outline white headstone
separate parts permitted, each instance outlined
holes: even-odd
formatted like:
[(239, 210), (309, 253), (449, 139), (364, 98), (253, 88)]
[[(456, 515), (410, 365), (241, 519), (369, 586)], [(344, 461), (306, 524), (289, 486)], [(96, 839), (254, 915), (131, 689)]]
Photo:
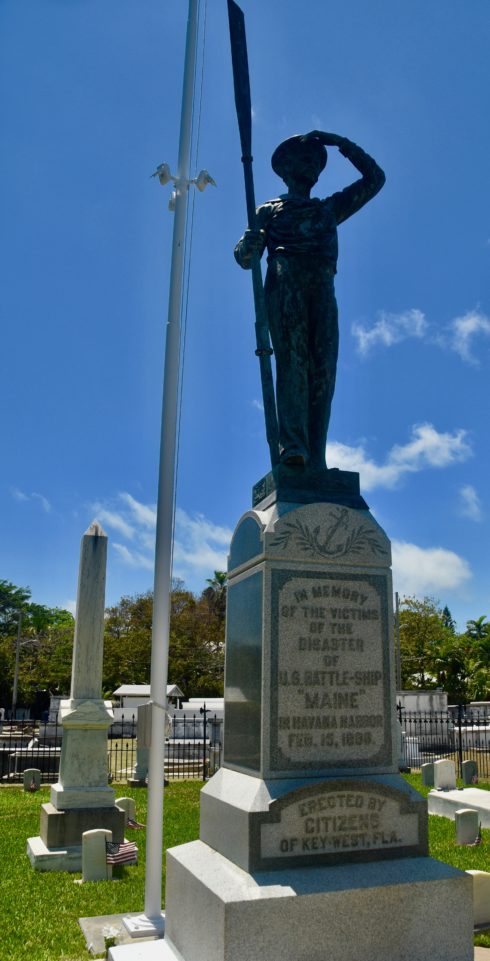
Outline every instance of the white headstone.
[(107, 864), (106, 855), (106, 842), (112, 841), (112, 832), (104, 829), (94, 829), (83, 833), (82, 838), (82, 881), (91, 881), (108, 880), (112, 879), (112, 866)]
[(454, 761), (447, 759), (441, 759), (434, 762), (434, 788), (437, 790), (454, 790), (456, 787), (456, 780), (455, 765)]
[(434, 762), (428, 762), (421, 765), (422, 783), (424, 786), (433, 787), (434, 785)]
[(461, 809), (455, 812), (456, 840), (456, 844), (461, 845), (465, 845), (474, 844), (479, 836), (480, 826), (479, 811), (472, 809)]
[(152, 704), (149, 703), (138, 706), (137, 738), (136, 759), (129, 784), (143, 784), (148, 776), (149, 758), (151, 739)]
[(41, 782), (41, 772), (39, 769), (29, 768), (24, 770), (23, 775), (23, 785), (24, 791), (31, 792), (36, 791), (40, 788)]
[(151, 743), (152, 705), (150, 703), (139, 706), (138, 711), (137, 742), (139, 748), (150, 748)]
[(490, 873), (477, 870), (469, 870), (465, 872), (473, 877), (473, 894), (474, 926), (490, 926)]
[(470, 759), (468, 759), (462, 762), (462, 777), (464, 785), (472, 785), (478, 783), (478, 770), (477, 761)]
[(129, 797), (120, 797), (122, 798), (117, 798), (115, 802), (117, 807), (121, 808), (125, 813), (125, 825), (127, 825), (129, 820), (136, 821), (136, 817), (135, 802), (133, 798)]
[(136, 751), (136, 760), (133, 768), (131, 777), (128, 782), (130, 784), (135, 784), (140, 785), (145, 783), (148, 775), (149, 761), (149, 753), (150, 749), (147, 747), (141, 747), (137, 746)]

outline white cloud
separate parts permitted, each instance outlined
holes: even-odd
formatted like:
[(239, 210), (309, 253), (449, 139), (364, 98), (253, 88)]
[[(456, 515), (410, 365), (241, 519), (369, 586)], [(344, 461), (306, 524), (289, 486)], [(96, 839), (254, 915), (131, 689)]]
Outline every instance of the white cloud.
[(233, 532), (230, 529), (214, 524), (206, 519), (203, 514), (196, 514), (193, 518), (183, 510), (177, 507), (176, 512), (176, 526), (177, 532), (189, 542), (189, 546), (196, 547), (207, 541), (214, 541), (223, 546), (228, 546)]
[(139, 502), (128, 493), (124, 492), (119, 494), (119, 498), (124, 502), (129, 509), (130, 513), (136, 522), (148, 528), (153, 529), (156, 527), (156, 505), (145, 505)]
[(13, 498), (21, 502), (25, 502), (29, 499), (27, 495), (23, 492), (16, 488), (13, 488), (11, 491)]
[(428, 467), (446, 467), (453, 463), (465, 460), (472, 454), (471, 447), (466, 438), (467, 432), (461, 429), (452, 433), (439, 431), (431, 424), (427, 423), (413, 426), (411, 439), (406, 445), (394, 445), (389, 452), (384, 463), (378, 464), (368, 456), (363, 444), (353, 447), (337, 442), (327, 443), (327, 463), (340, 469), (359, 471), (362, 476), (363, 487), (366, 491), (379, 487), (393, 488), (405, 474), (417, 472)]
[(476, 338), (490, 337), (490, 318), (479, 310), (471, 310), (460, 316), (453, 319), (443, 327), (438, 328), (434, 325), (430, 325), (423, 312), (415, 307), (396, 314), (383, 311), (378, 312), (376, 321), (370, 326), (356, 322), (352, 323), (352, 334), (356, 339), (359, 353), (365, 357), (377, 346), (390, 347), (410, 338), (424, 340), (434, 346), (452, 350), (458, 354), (462, 360), (475, 366), (479, 366), (479, 358), (472, 352)]
[(134, 528), (129, 524), (121, 514), (114, 511), (110, 511), (103, 507), (100, 503), (93, 504), (93, 511), (98, 521), (117, 531), (123, 536), (128, 539), (133, 539), (135, 532)]
[(207, 576), (211, 576), (214, 570), (226, 570), (227, 562), (227, 555), (232, 533), (231, 529), (213, 524), (200, 514), (190, 517), (183, 509), (177, 508), (176, 513), (176, 524), (174, 550), (174, 560), (175, 574), (185, 579), (188, 574)]
[(76, 599), (65, 599), (60, 605), (61, 608), (70, 612), (74, 617), (76, 613)]
[(140, 552), (128, 549), (126, 546), (116, 542), (114, 542), (113, 547), (120, 558), (125, 565), (133, 568), (153, 570), (154, 564), (153, 557), (148, 556)]
[(14, 487), (11, 491), (13, 497), (20, 502), (24, 502), (33, 501), (37, 502), (45, 513), (50, 513), (52, 509), (51, 503), (49, 501), (45, 496), (37, 492), (33, 492), (28, 494)]
[(49, 500), (43, 495), (36, 492), (31, 493), (31, 498), (37, 500), (40, 504), (42, 508), (45, 513), (50, 513), (52, 509)]
[(476, 366), (480, 363), (477, 357), (472, 353), (472, 349), (475, 338), (479, 336), (490, 337), (490, 319), (484, 314), (474, 310), (452, 320), (450, 327), (451, 334), (449, 346), (466, 362)]
[(420, 339), (426, 337), (429, 326), (424, 314), (420, 310), (413, 308), (397, 314), (381, 311), (377, 314), (377, 319), (370, 329), (359, 323), (352, 323), (352, 333), (357, 339), (358, 350), (362, 355), (367, 355), (371, 349), (379, 344), (386, 347), (399, 343), (408, 338), (415, 338)]
[[(213, 571), (226, 569), (226, 560), (232, 532), (229, 528), (217, 525), (201, 514), (191, 515), (177, 507), (175, 519), (174, 556), (174, 576), (181, 577), (185, 582), (194, 583), (212, 576)], [(156, 520), (156, 507), (138, 502), (129, 492), (120, 492), (114, 500), (107, 504), (99, 502), (91, 507), (110, 532), (117, 532), (118, 539), (112, 546), (121, 563), (130, 568), (144, 570), (154, 570), (154, 560)]]
[(252, 406), (256, 409), (262, 412), (264, 412), (264, 406), (262, 401), (257, 399), (253, 399), (252, 402)]
[(475, 489), (472, 485), (466, 485), (461, 488), (459, 492), (461, 499), (461, 513), (465, 516), (475, 521), (479, 521), (482, 520), (482, 512), (480, 499)]
[(429, 548), (422, 548), (414, 544), (394, 540), (392, 544), (394, 589), (401, 594), (421, 596), (441, 591), (456, 590), (463, 586), (472, 576), (471, 568), (466, 560), (451, 550), (439, 547)]

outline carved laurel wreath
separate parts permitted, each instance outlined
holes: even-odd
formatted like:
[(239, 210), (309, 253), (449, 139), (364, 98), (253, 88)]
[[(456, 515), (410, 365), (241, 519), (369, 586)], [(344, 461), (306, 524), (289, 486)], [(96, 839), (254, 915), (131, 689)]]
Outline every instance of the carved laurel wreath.
[[(344, 508), (329, 515), (333, 522), (332, 526), (328, 528), (325, 538), (321, 540), (321, 529), (319, 525), (313, 529), (299, 520), (284, 524), (285, 529), (278, 534), (271, 543), (271, 546), (286, 549), (291, 539), (295, 540), (297, 547), (305, 553), (315, 554), (325, 557), (340, 557), (349, 554), (359, 554), (368, 548), (375, 555), (386, 554), (386, 550), (381, 544), (376, 533), (363, 523), (348, 532), (347, 510)], [(339, 532), (340, 539), (336, 536)]]

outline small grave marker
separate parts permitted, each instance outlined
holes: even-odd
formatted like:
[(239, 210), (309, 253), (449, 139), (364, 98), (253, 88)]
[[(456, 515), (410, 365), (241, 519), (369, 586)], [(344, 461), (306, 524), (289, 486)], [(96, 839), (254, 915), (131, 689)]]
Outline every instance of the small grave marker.
[(479, 812), (474, 809), (461, 809), (455, 812), (456, 840), (456, 844), (461, 845), (472, 845), (478, 842), (480, 834), (480, 825)]
[(40, 789), (41, 781), (41, 771), (36, 768), (29, 768), (24, 770), (23, 775), (23, 787), (25, 792), (34, 792)]
[(125, 811), (125, 826), (127, 826), (129, 821), (136, 822), (136, 817), (135, 802), (133, 798), (129, 797), (120, 797), (122, 798), (117, 798), (115, 802), (117, 807)]
[(89, 881), (108, 880), (112, 879), (112, 866), (107, 863), (106, 850), (106, 842), (112, 842), (112, 831), (104, 829), (94, 829), (83, 833), (82, 838), (82, 879), (84, 882)]
[(490, 922), (490, 873), (477, 870), (469, 870), (465, 872), (473, 877), (473, 899), (474, 921), (475, 927), (489, 926)]
[(456, 782), (455, 765), (454, 761), (447, 759), (442, 759), (434, 762), (434, 786), (436, 790), (454, 790), (456, 787)]
[(434, 762), (428, 762), (421, 765), (422, 782), (423, 785), (429, 787), (434, 787)]
[(464, 785), (473, 785), (478, 783), (478, 771), (477, 762), (473, 760), (466, 760), (462, 762), (462, 777)]

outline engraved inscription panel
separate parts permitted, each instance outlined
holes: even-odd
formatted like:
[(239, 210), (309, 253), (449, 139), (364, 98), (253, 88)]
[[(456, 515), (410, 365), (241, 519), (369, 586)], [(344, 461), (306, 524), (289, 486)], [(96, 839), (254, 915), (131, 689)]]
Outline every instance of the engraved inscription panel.
[(275, 769), (322, 768), (380, 764), (387, 761), (390, 747), (389, 686), (387, 655), (386, 581), (382, 575), (299, 575), (276, 573), (275, 633), (272, 666), (272, 689), (275, 693), (272, 715), (271, 740), (272, 763)]
[(296, 858), (318, 860), (342, 859), (351, 860), (353, 855), (373, 856), (373, 852), (388, 852), (394, 849), (412, 849), (424, 844), (420, 834), (419, 815), (404, 798), (397, 797), (395, 792), (372, 789), (355, 785), (351, 787), (343, 783), (326, 791), (297, 792), (297, 797), (283, 799), (277, 806), (277, 813), (272, 804), (270, 817), (260, 825), (260, 859)]

